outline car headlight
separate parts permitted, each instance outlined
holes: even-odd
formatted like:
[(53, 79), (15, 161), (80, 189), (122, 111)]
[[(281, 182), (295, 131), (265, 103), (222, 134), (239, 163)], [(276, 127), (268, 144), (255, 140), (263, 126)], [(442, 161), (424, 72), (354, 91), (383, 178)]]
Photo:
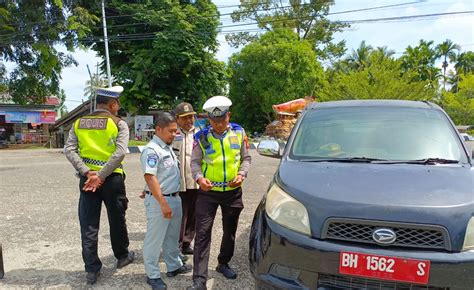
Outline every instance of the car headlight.
[(474, 216), (473, 218), (472, 216), (467, 225), (466, 232), (464, 240), (463, 249), (463, 251), (472, 250), (474, 250)]
[(287, 228), (310, 236), (311, 234), (308, 214), (304, 205), (286, 193), (278, 186), (275, 183), (270, 189), (267, 194), (265, 209), (269, 217), (277, 223)]

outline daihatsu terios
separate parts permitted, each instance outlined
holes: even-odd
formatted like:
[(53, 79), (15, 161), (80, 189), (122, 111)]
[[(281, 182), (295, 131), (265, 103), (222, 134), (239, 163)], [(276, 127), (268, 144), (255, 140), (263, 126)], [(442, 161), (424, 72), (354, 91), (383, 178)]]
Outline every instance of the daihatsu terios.
[(278, 141), (264, 140), (258, 146), (259, 153), (282, 158), (279, 167), (255, 214), (250, 235), (250, 269), (260, 289), (474, 289), (474, 170), (471, 151), (465, 145), (448, 116), (440, 107), (428, 102), (400, 101), (342, 101), (313, 104), (306, 108), (300, 117), (282, 153)]

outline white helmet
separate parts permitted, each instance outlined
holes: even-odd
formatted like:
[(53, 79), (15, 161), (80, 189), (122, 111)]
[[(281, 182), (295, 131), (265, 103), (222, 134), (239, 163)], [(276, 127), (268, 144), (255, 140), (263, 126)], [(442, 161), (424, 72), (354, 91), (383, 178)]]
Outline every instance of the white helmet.
[(232, 101), (228, 98), (224, 96), (215, 96), (210, 98), (204, 103), (203, 108), (208, 113), (210, 117), (221, 117), (225, 115), (229, 110), (229, 108), (232, 104)]

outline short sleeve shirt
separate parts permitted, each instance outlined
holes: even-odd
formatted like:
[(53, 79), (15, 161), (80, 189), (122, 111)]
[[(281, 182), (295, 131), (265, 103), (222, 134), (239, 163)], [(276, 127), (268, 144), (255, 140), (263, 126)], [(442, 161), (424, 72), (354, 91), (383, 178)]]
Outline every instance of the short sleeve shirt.
[[(152, 140), (146, 145), (141, 155), (141, 163), (144, 174), (153, 174), (157, 176), (163, 194), (169, 194), (177, 192), (180, 190), (180, 185), (181, 179), (179, 166), (179, 162), (172, 149), (172, 146), (165, 143), (158, 137), (154, 135)], [(146, 190), (149, 191), (148, 185), (146, 185)]]

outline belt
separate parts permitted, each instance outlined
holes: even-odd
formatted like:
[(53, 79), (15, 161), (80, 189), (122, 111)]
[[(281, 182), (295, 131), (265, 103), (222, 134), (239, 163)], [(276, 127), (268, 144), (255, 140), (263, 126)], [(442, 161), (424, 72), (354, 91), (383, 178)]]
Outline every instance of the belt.
[[(174, 197), (175, 196), (180, 192), (173, 192), (175, 193), (167, 194), (162, 194), (162, 195), (167, 197), (172, 196)], [(147, 194), (153, 195), (152, 194), (150, 191), (146, 191), (146, 195)]]
[[(83, 157), (82, 158), (83, 162), (85, 163), (94, 165), (99, 166), (104, 166), (108, 163), (105, 161), (97, 160), (89, 158)], [(123, 165), (121, 164), (117, 167), (123, 170)]]

